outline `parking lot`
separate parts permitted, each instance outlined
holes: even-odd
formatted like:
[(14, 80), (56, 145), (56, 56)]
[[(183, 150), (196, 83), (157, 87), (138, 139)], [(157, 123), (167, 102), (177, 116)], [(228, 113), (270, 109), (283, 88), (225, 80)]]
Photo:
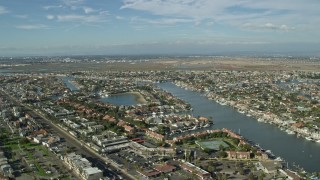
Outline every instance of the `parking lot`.
[(179, 163), (172, 161), (173, 160), (168, 161), (168, 158), (164, 157), (154, 156), (144, 156), (140, 155), (132, 149), (131, 148), (127, 148), (127, 149), (112, 153), (108, 154), (108, 156), (113, 161), (118, 164), (129, 173), (134, 175), (137, 179), (147, 179), (137, 172), (138, 171), (153, 171), (155, 166), (163, 165), (166, 163), (168, 163), (173, 165), (178, 169), (174, 172), (166, 173), (162, 173), (161, 175), (157, 177), (153, 177), (152, 179), (162, 179), (166, 178), (171, 179), (187, 179), (192, 176), (192, 174), (183, 170), (179, 168)]

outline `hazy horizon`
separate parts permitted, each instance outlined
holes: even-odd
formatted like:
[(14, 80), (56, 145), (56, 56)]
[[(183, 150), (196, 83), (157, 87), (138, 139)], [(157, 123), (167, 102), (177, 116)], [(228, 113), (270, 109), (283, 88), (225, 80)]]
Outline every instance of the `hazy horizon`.
[(0, 49), (0, 56), (47, 55), (126, 55), (149, 54), (181, 54), (188, 55), (192, 54), (207, 55), (221, 54), (258, 55), (271, 54), (320, 56), (320, 20), (319, 1), (315, 0), (301, 1), (302, 0), (264, 1), (244, 0), (246, 1), (230, 0), (223, 1), (213, 0), (128, 0), (110, 1), (68, 0), (46, 1), (31, 0), (27, 2), (22, 0), (14, 1), (0, 1), (1, 36)]

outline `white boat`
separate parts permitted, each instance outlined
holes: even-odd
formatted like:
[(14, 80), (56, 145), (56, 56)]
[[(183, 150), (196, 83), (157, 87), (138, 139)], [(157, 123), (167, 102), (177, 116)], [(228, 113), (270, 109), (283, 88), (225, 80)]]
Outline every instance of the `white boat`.
[(271, 154), (272, 153), (271, 150), (266, 150), (266, 154), (267, 153)]
[(99, 92), (98, 94), (101, 98), (105, 98), (109, 96), (108, 94), (103, 92)]
[(291, 134), (289, 135), (294, 134), (295, 134), (294, 131), (288, 129), (286, 130), (287, 134)]
[(313, 140), (312, 139), (311, 137), (306, 136), (305, 139), (309, 141)]
[(272, 152), (271, 150), (267, 150), (265, 151), (270, 157), (274, 158), (275, 156)]
[(315, 142), (320, 143), (320, 140), (318, 140)]
[(277, 161), (282, 161), (284, 160), (280, 157), (278, 157), (274, 160)]
[(195, 126), (190, 130), (193, 130), (198, 129), (197, 125)]
[(238, 110), (239, 113), (244, 114), (246, 112), (243, 110)]
[(218, 104), (225, 106), (223, 105), (227, 105), (226, 102), (227, 101), (221, 100), (217, 102), (220, 103)]
[(264, 122), (264, 120), (265, 119), (261, 118), (256, 119), (259, 121), (257, 122)]
[(103, 98), (109, 97), (109, 95), (107, 94), (102, 95)]

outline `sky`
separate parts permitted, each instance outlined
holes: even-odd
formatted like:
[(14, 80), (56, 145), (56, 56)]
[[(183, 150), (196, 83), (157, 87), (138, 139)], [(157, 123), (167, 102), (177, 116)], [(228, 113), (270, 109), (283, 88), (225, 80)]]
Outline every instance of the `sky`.
[(289, 53), (320, 54), (320, 0), (314, 0), (26, 0), (0, 0), (0, 56), (31, 55), (110, 55), (133, 54), (209, 54), (255, 52), (264, 53)]

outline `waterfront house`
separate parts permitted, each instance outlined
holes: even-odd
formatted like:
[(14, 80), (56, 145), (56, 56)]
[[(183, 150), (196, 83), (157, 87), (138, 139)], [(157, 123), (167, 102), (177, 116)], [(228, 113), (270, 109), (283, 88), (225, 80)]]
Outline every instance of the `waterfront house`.
[(277, 173), (278, 169), (281, 169), (282, 167), (282, 162), (276, 161), (263, 161), (255, 163), (257, 170), (261, 170), (265, 172), (266, 173), (270, 174)]
[(226, 152), (228, 156), (228, 158), (233, 159), (250, 159), (250, 152), (246, 152), (232, 151), (226, 151)]

